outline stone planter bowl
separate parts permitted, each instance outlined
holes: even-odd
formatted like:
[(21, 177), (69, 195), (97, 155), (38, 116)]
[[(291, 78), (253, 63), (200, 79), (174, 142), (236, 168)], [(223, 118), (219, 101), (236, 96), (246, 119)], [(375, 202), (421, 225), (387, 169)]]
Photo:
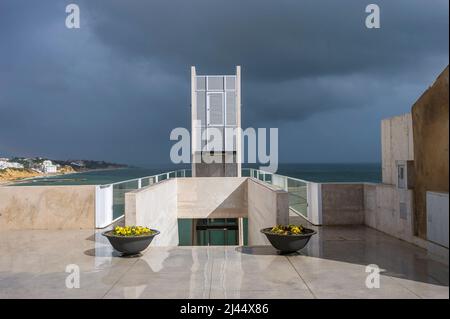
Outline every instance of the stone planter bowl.
[(160, 233), (158, 230), (150, 229), (155, 232), (149, 235), (131, 236), (122, 236), (114, 235), (112, 230), (107, 231), (102, 233), (103, 236), (107, 237), (114, 249), (118, 251), (124, 255), (134, 255), (138, 254), (149, 246), (152, 241), (154, 237)]
[(270, 231), (273, 228), (265, 228), (261, 229), (261, 233), (265, 234), (272, 246), (277, 249), (280, 254), (287, 254), (295, 252), (305, 247), (313, 235), (316, 234), (316, 231), (307, 228), (303, 228), (303, 234), (288, 235), (276, 234)]

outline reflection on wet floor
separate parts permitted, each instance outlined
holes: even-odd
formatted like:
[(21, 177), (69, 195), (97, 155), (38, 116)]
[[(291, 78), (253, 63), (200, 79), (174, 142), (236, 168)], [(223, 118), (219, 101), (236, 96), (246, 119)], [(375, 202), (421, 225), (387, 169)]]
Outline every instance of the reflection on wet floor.
[[(280, 256), (274, 248), (267, 246), (244, 247), (232, 246), (218, 246), (150, 247), (136, 258), (123, 258), (113, 250), (101, 233), (83, 230), (45, 231), (8, 231), (3, 233), (0, 242), (0, 298), (448, 298), (448, 266), (431, 258), (425, 250), (366, 227), (321, 227), (306, 248), (295, 254)], [(380, 289), (368, 289), (365, 285), (368, 264), (376, 264), (381, 270)], [(64, 285), (67, 276), (66, 267), (69, 263), (80, 267), (80, 289), (69, 289)]]

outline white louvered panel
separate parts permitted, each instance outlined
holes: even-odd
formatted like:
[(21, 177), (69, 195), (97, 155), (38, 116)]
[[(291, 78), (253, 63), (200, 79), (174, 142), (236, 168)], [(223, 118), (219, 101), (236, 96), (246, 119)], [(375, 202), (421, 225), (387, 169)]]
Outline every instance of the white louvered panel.
[(205, 150), (207, 134), (206, 129), (206, 127), (201, 127), (201, 144), (200, 149), (201, 151)]
[(236, 142), (237, 142), (236, 137), (236, 127), (227, 127), (226, 126), (224, 135), (225, 141), (225, 151), (229, 152), (230, 151), (235, 151), (237, 147)]
[(235, 91), (227, 91), (226, 94), (226, 125), (232, 126), (236, 126), (237, 124), (236, 103), (236, 98)]
[(236, 77), (234, 76), (226, 76), (225, 79), (225, 89), (228, 90), (235, 90), (236, 88)]
[(200, 121), (202, 126), (205, 126), (206, 124), (206, 92), (204, 91), (198, 91), (196, 92), (197, 108), (197, 120), (199, 120)]
[(223, 93), (219, 92), (215, 93), (208, 93), (208, 125), (213, 126), (219, 126), (224, 125), (224, 121), (223, 102), (224, 98), (223, 97)]
[[(224, 141), (224, 127), (222, 126), (219, 126), (215, 127), (209, 127), (206, 129), (207, 131), (206, 150), (209, 151), (220, 152), (224, 151), (225, 144)], [(214, 143), (213, 141), (214, 138)]]
[(223, 91), (224, 89), (224, 77), (222, 76), (208, 76), (207, 79), (207, 90), (210, 91)]
[(197, 76), (196, 79), (196, 90), (206, 90), (206, 77), (204, 76)]

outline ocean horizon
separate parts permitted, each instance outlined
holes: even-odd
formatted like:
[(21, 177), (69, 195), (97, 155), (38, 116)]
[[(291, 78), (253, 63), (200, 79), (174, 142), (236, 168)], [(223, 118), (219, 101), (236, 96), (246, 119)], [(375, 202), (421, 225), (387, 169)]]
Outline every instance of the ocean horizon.
[[(283, 175), (313, 182), (368, 182), (377, 183), (381, 182), (381, 163), (309, 163), (284, 163), (279, 165), (277, 174)], [(136, 167), (132, 166), (125, 168), (99, 170), (95, 170), (71, 174), (40, 177), (24, 180), (15, 184), (20, 185), (97, 185), (114, 183), (137, 178), (155, 175), (175, 170), (184, 169), (189, 169), (191, 165), (168, 165), (162, 164), (157, 167), (150, 165), (147, 167)], [(243, 165), (244, 168), (258, 168), (260, 165), (253, 164), (251, 165)]]

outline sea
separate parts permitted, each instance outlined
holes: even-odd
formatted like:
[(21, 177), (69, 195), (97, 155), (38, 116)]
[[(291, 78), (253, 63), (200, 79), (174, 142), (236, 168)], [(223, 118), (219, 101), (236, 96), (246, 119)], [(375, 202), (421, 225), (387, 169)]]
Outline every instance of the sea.
[[(375, 163), (315, 164), (295, 163), (279, 164), (278, 174), (314, 182), (372, 182), (377, 183), (381, 181), (381, 164)], [(132, 167), (108, 170), (100, 170), (48, 177), (43, 177), (24, 180), (13, 185), (96, 185), (109, 184), (142, 177), (151, 176), (179, 169), (189, 169), (189, 166), (172, 166), (158, 165), (158, 167)], [(237, 245), (237, 234), (236, 230), (221, 231), (203, 231), (199, 230), (197, 236), (197, 245)], [(178, 219), (179, 242), (179, 246), (192, 245), (191, 231), (193, 221), (190, 219)], [(123, 195), (117, 197), (117, 202), (113, 208), (115, 216), (123, 215), (124, 207), (124, 199)], [(247, 244), (247, 225), (248, 221), (244, 217), (244, 244)], [(259, 168), (254, 165), (245, 168)], [(214, 222), (222, 222), (222, 220), (217, 220)]]
[[(319, 164), (305, 163), (286, 163), (284, 164), (279, 164), (277, 174), (283, 175), (313, 182), (370, 182), (377, 183), (381, 182), (381, 163), (336, 163), (332, 164), (328, 163)], [(24, 180), (14, 185), (97, 185), (108, 184), (163, 173), (174, 170), (183, 169), (188, 169), (188, 166), (180, 166), (158, 165), (159, 166), (139, 167), (131, 167), (107, 170), (99, 170), (47, 177), (41, 177)], [(252, 166), (242, 166), (249, 168), (258, 168), (253, 164)]]

